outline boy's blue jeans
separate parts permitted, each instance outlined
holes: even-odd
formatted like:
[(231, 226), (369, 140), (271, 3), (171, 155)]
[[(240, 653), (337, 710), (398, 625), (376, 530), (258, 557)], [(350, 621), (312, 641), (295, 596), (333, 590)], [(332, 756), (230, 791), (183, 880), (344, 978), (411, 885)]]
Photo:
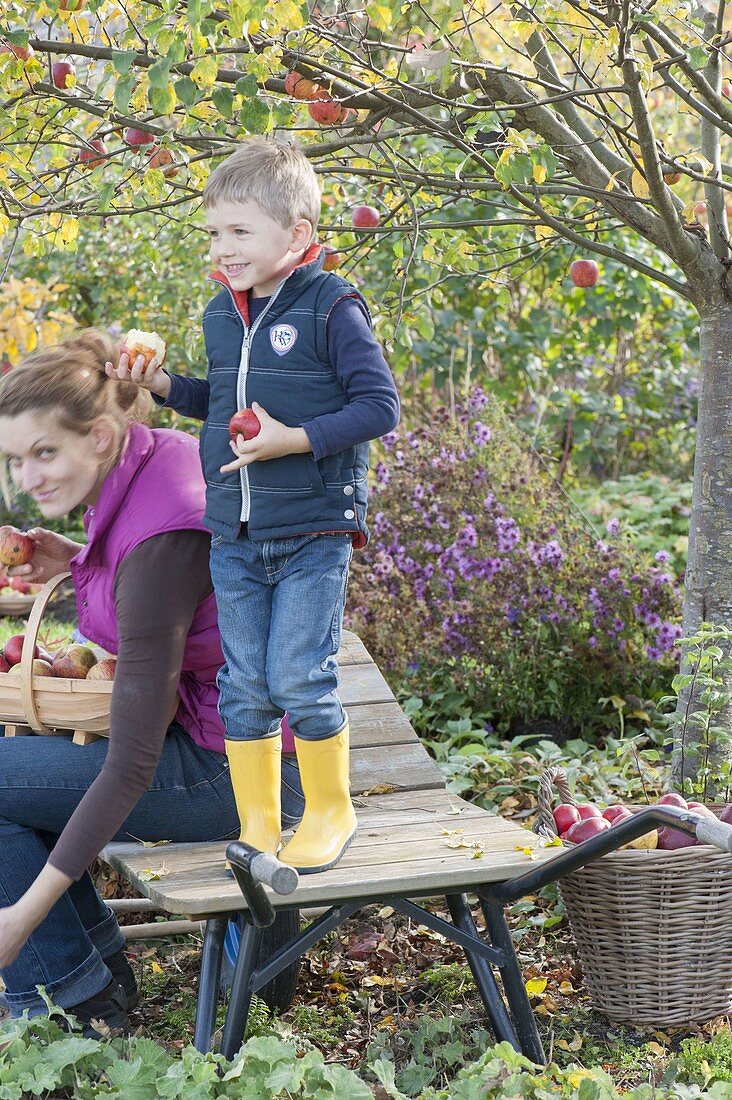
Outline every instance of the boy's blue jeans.
[[(103, 739), (85, 747), (75, 745), (66, 737), (31, 736), (15, 738), (0, 737), (0, 908), (15, 903), (41, 871), (56, 840), (102, 766), (109, 743)], [(125, 944), (115, 916), (100, 896), (87, 871), (62, 897), (31, 936), (15, 962), (0, 972), (13, 1016), (19, 1016), (26, 1008), (31, 1016), (45, 1013), (47, 1008), (34, 987), (40, 983), (57, 1005), (67, 1009), (100, 992), (112, 978), (103, 960)], [(114, 840), (200, 841), (238, 838), (239, 822), (225, 755), (201, 748), (175, 723), (169, 729), (150, 790), (142, 796)], [(296, 765), (284, 759), (282, 793), (283, 825), (291, 825), (300, 818), (304, 806)], [(151, 850), (151, 865), (165, 860), (165, 847)]]
[(234, 540), (213, 536), (211, 552), (211, 574), (216, 594), (222, 646), (226, 663), (219, 672), (220, 710), (229, 740), (266, 738), (285, 714), (296, 737), (312, 741), (333, 736), (343, 725), (346, 717), (337, 693), (339, 677), (336, 655), (339, 650), (352, 544), (350, 534), (325, 535), (313, 534), (255, 542), (244, 531)]

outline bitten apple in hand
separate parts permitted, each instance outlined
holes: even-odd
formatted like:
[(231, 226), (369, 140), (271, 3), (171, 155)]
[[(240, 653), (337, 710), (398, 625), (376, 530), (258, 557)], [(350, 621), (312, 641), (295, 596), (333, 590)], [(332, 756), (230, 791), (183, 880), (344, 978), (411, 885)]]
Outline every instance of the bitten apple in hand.
[(134, 329), (131, 329), (127, 334), (124, 341), (122, 350), (126, 352), (131, 363), (141, 356), (144, 358), (144, 365), (146, 369), (155, 357), (159, 366), (163, 363), (166, 353), (166, 343), (157, 333)]

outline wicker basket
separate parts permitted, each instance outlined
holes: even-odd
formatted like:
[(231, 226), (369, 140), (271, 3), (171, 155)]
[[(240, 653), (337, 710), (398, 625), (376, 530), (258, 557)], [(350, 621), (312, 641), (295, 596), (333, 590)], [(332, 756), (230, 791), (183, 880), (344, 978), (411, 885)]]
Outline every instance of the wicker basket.
[(41, 621), (49, 601), (60, 584), (71, 576), (68, 572), (51, 579), (34, 598), (33, 606), (28, 620), (20, 665), (20, 675), (0, 673), (0, 723), (5, 723), (5, 736), (15, 736), (32, 733), (49, 734), (73, 734), (74, 743), (86, 744), (100, 736), (108, 736), (111, 699), (113, 683), (109, 681), (44, 677), (31, 675), (32, 657)]
[[(712, 846), (700, 845), (671, 851), (627, 849), (609, 854), (560, 880), (559, 886), (583, 969), (586, 987), (596, 1007), (613, 1021), (659, 1026), (698, 1024), (732, 1010), (732, 856)], [(561, 801), (574, 804), (562, 769), (549, 769), (540, 776), (539, 812), (535, 831), (548, 836), (557, 835), (551, 810), (556, 787)]]

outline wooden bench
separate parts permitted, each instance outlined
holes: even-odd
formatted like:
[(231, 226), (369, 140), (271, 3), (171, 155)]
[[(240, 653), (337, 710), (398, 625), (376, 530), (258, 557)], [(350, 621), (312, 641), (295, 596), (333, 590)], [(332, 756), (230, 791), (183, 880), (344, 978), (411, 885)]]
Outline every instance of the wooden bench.
[[(320, 939), (367, 904), (388, 904), (464, 947), (493, 1031), (536, 1062), (544, 1063), (544, 1055), (503, 912), (504, 897), (489, 887), (528, 875), (529, 889), (539, 866), (558, 854), (533, 834), (446, 791), (443, 777), (419, 740), (367, 650), (356, 635), (346, 632), (340, 654), (342, 699), (350, 717), (352, 795), (359, 819), (358, 837), (338, 865), (330, 871), (301, 877), (296, 893), (283, 898), (266, 891), (275, 910), (329, 908), (263, 966), (254, 967), (261, 930), (249, 921), (245, 901), (237, 882), (224, 872), (225, 843), (178, 843), (150, 849), (136, 843), (111, 843), (102, 858), (164, 912), (206, 920), (194, 1043), (203, 1051), (212, 1044), (225, 929), (230, 918), (243, 912), (245, 923), (221, 1048), (231, 1058), (242, 1043), (251, 996)], [(486, 932), (479, 935), (465, 896), (467, 891), (478, 894), (486, 921)], [(413, 899), (445, 898), (452, 921), (439, 918)], [(494, 970), (501, 974), (504, 994), (499, 989)]]

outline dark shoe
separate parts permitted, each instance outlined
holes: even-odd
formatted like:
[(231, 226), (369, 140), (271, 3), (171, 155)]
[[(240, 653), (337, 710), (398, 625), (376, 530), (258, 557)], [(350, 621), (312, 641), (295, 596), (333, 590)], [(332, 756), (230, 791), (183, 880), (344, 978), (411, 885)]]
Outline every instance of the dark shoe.
[(76, 1018), (85, 1038), (102, 1038), (101, 1033), (92, 1026), (92, 1021), (103, 1021), (110, 1029), (126, 1031), (129, 1027), (129, 1019), (127, 1014), (125, 993), (116, 980), (112, 979), (107, 986), (95, 995), (67, 1009), (68, 1013)]
[(117, 952), (103, 959), (115, 980), (123, 988), (127, 1001), (126, 1007), (128, 1012), (132, 1011), (139, 1003), (139, 990), (133, 969), (126, 957), (124, 950), (120, 948)]

